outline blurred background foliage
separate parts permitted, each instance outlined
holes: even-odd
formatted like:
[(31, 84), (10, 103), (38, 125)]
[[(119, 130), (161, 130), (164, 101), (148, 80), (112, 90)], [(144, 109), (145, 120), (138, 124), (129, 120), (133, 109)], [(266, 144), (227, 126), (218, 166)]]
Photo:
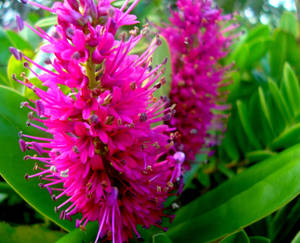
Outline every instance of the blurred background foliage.
[[(216, 4), (223, 9), (225, 13), (234, 14), (239, 25), (240, 37), (234, 44), (230, 53), (223, 63), (229, 65), (234, 64), (230, 77), (229, 95), (228, 100), (232, 107), (229, 113), (227, 132), (220, 146), (215, 149), (215, 154), (211, 157), (201, 154), (197, 158), (197, 163), (185, 176), (186, 185), (183, 193), (178, 199), (170, 198), (167, 204), (177, 215), (167, 234), (156, 229), (142, 230), (145, 241), (154, 242), (182, 242), (188, 240), (192, 242), (273, 242), (300, 242), (300, 182), (299, 178), (300, 134), (300, 49), (299, 18), (297, 14), (298, 2), (273, 0), (218, 0)], [(14, 17), (17, 12), (31, 24), (36, 24), (46, 29), (53, 23), (53, 18), (43, 11), (23, 5), (18, 1), (0, 0), (0, 95), (0, 103), (9, 101), (10, 105), (6, 110), (0, 105), (0, 114), (13, 117), (22, 95), (30, 98), (30, 94), (11, 79), (13, 73), (19, 74), (26, 71), (21, 63), (9, 55), (8, 47), (13, 46), (25, 52), (37, 61), (41, 61), (42, 57), (37, 53), (40, 40), (26, 28), (20, 33), (16, 34)], [(0, 243), (13, 242), (54, 242), (64, 235), (59, 242), (88, 242), (87, 234), (75, 230), (68, 234), (49, 220), (44, 214), (59, 224), (59, 220), (46, 210), (44, 205), (38, 208), (37, 204), (47, 204), (48, 197), (34, 201), (33, 196), (28, 194), (20, 196), (1, 178), (0, 187)], [(135, 10), (142, 23), (150, 21), (158, 24), (168, 19), (170, 8), (174, 8), (175, 0), (142, 0)], [(15, 179), (16, 176), (6, 164), (7, 157), (0, 155), (0, 172), (21, 193), (23, 178)], [(26, 117), (17, 123), (19, 127), (25, 126)], [(41, 214), (32, 209), (23, 199), (30, 202)], [(0, 135), (0, 144), (4, 144), (3, 135)], [(96, 227), (93, 225), (87, 230), (92, 232)], [(52, 1), (39, 1), (50, 5)], [(20, 165), (20, 174), (25, 174)], [(11, 89), (16, 90), (19, 94), (12, 93)], [(157, 55), (167, 55), (164, 51)], [(17, 158), (13, 163), (19, 163)]]

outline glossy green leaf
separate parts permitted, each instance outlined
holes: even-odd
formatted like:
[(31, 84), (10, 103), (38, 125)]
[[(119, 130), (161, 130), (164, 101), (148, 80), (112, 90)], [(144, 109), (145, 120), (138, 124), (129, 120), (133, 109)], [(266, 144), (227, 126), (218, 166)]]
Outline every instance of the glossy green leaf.
[(94, 242), (96, 238), (97, 233), (99, 226), (97, 222), (91, 222), (93, 223), (88, 223), (86, 227), (86, 230), (84, 231), (78, 228), (73, 230), (67, 234), (63, 236), (63, 237), (56, 241), (56, 243), (87, 243)]
[(4, 83), (6, 80), (6, 73), (7, 61), (11, 55), (9, 51), (9, 46), (10, 48), (11, 44), (5, 32), (0, 27), (0, 44), (1, 42), (0, 49), (0, 69), (1, 79), (5, 78), (3, 79)]
[(14, 47), (18, 49), (23, 50), (27, 49), (28, 50), (32, 50), (33, 48), (30, 43), (25, 40), (17, 33), (13, 31), (9, 30), (7, 30), (6, 33), (8, 37), (8, 38)]
[(253, 236), (248, 239), (250, 239), (250, 243), (271, 243), (270, 239), (260, 236)]
[(36, 26), (43, 28), (53, 26), (57, 24), (57, 17), (55, 16), (49, 16), (51, 17), (44, 18), (35, 23)]
[(172, 240), (178, 242), (188, 241), (199, 242), (209, 242), (225, 236), (249, 225), (261, 219), (270, 214), (290, 201), (300, 193), (300, 183), (299, 179), (300, 167), (300, 146), (299, 144), (289, 149), (258, 164), (239, 174), (212, 191), (195, 200), (178, 211), (172, 226), (167, 233)]
[(40, 225), (24, 226), (20, 226), (14, 227), (9, 225), (9, 224), (3, 222), (1, 223), (0, 224), (0, 233), (1, 237), (0, 239), (0, 243), (19, 243), (23, 242), (38, 243), (42, 242), (45, 243), (52, 243), (54, 242), (64, 234), (63, 232), (55, 231), (51, 231), (48, 229)]
[(257, 62), (263, 57), (265, 56), (268, 51), (269, 46), (271, 42), (270, 43), (269, 39), (259, 39), (249, 44), (249, 54), (250, 54), (247, 59), (247, 67), (250, 67)]
[(290, 127), (289, 127), (285, 130), (270, 144), (270, 148), (274, 150), (282, 148), (286, 148), (300, 142), (300, 123), (297, 124)]
[(166, 79), (166, 84), (162, 85), (155, 93), (156, 98), (157, 97), (164, 96), (168, 96), (170, 91), (171, 85), (171, 77), (172, 73), (171, 62), (171, 57), (169, 47), (165, 38), (161, 37), (160, 36), (162, 43), (155, 51), (152, 57), (152, 62), (153, 68), (162, 63), (167, 57), (167, 63), (165, 66), (166, 70), (164, 76)]
[(290, 110), (283, 96), (275, 82), (270, 79), (269, 80), (269, 89), (272, 96), (272, 99), (280, 113), (282, 117), (286, 122), (288, 125), (291, 121), (292, 123), (292, 116), (290, 112)]
[(285, 63), (284, 68), (283, 86), (283, 90), (285, 91), (287, 97), (286, 97), (288, 101), (290, 106), (293, 110), (294, 115), (296, 115), (299, 113), (300, 109), (300, 92), (299, 83), (297, 78), (294, 72), (288, 63)]
[(244, 230), (240, 231), (229, 236), (220, 241), (220, 243), (248, 243), (250, 242), (248, 237)]
[(38, 186), (39, 180), (37, 179), (32, 179), (27, 182), (24, 178), (25, 173), (31, 173), (34, 163), (31, 161), (23, 161), (24, 153), (21, 152), (18, 142), (18, 131), (24, 131), (24, 133), (37, 134), (36, 130), (32, 128), (27, 128), (25, 124), (28, 110), (19, 108), (21, 102), (25, 100), (24, 98), (14, 91), (8, 88), (0, 87), (0, 145), (2, 153), (0, 153), (0, 174), (20, 196), (34, 208), (43, 215), (47, 217), (66, 230), (73, 230), (75, 222), (72, 222), (59, 220), (59, 215), (54, 212), (54, 207), (58, 205), (62, 200), (55, 202), (50, 199), (50, 195), (46, 189), (42, 189)]
[(285, 60), (286, 60), (287, 46), (287, 39), (286, 37), (281, 31), (277, 30), (274, 34), (274, 39), (272, 45), (270, 49), (270, 61), (271, 73), (274, 78), (280, 78)]
[(264, 160), (273, 156), (277, 154), (277, 153), (271, 151), (265, 150), (259, 150), (257, 151), (253, 151), (246, 154), (246, 157), (250, 163), (254, 162), (258, 162)]
[(24, 66), (22, 61), (16, 60), (16, 59), (13, 55), (9, 58), (7, 68), (7, 74), (10, 85), (10, 87), (14, 88), (20, 92), (22, 94), (24, 93), (25, 87), (17, 82), (18, 81), (13, 80), (12, 75), (15, 74), (18, 79), (22, 80), (21, 75), (22, 72), (26, 73), (27, 71)]
[(271, 118), (271, 116), (269, 110), (264, 93), (262, 88), (260, 87), (259, 86), (258, 91), (260, 104), (263, 112), (264, 117), (265, 117), (269, 127), (270, 127), (271, 131), (274, 132), (273, 124)]
[(244, 130), (250, 142), (254, 147), (254, 148), (259, 149), (261, 148), (261, 146), (251, 126), (248, 116), (247, 112), (246, 107), (239, 99), (236, 103), (240, 120)]
[(297, 37), (298, 30), (298, 26), (297, 19), (294, 13), (286, 11), (282, 16), (280, 20), (280, 26), (279, 24), (280, 29), (291, 34), (295, 37)]
[(291, 243), (300, 243), (300, 230), (292, 241)]
[(249, 42), (247, 43), (254, 41), (258, 39), (265, 39), (269, 38), (270, 32), (270, 27), (267, 25), (258, 25), (258, 26), (250, 30), (250, 31), (247, 35), (245, 42)]
[(153, 235), (152, 239), (153, 237), (153, 239), (152, 243), (172, 243), (172, 240), (168, 237), (166, 233), (160, 233)]
[(285, 32), (281, 30), (276, 30), (274, 34), (273, 40), (270, 49), (270, 60), (269, 58), (270, 64), (271, 74), (273, 78), (277, 81), (281, 80), (284, 63), (287, 62), (293, 67), (298, 75), (300, 74), (300, 54), (299, 56), (300, 49), (297, 42), (296, 38), (292, 34)]

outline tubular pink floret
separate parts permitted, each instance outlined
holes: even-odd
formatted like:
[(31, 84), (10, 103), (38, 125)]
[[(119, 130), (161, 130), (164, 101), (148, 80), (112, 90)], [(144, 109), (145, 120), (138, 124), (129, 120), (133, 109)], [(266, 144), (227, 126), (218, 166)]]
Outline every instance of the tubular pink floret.
[[(99, 0), (96, 5), (92, 0), (66, 0), (62, 2), (55, 2), (51, 11), (58, 16), (58, 22), (51, 37), (40, 28), (34, 29), (26, 23), (23, 23), (47, 42), (41, 50), (53, 56), (46, 64), (52, 64), (49, 70), (25, 56), (26, 66), (42, 83), (44, 88), (34, 86), (27, 78), (15, 80), (33, 90), (39, 99), (21, 105), (30, 109), (27, 125), (46, 133), (42, 137), (20, 134), (20, 145), (22, 152), (30, 149), (35, 150), (37, 155), (25, 155), (24, 160), (34, 160), (37, 173), (24, 178), (40, 177), (40, 187), (47, 189), (53, 200), (68, 198), (55, 208), (55, 212), (60, 211), (60, 218), (71, 220), (72, 215), (81, 213), (82, 217), (75, 225), (83, 229), (89, 221), (98, 221), (99, 225), (96, 242), (102, 238), (118, 243), (127, 242), (135, 234), (140, 237), (136, 229), (137, 225), (147, 227), (158, 224), (165, 215), (163, 205), (167, 197), (177, 190), (177, 179), (181, 172), (180, 164), (174, 155), (173, 140), (170, 133), (175, 130), (167, 125), (154, 126), (153, 121), (162, 121), (172, 118), (173, 107), (167, 107), (169, 101), (163, 98), (156, 100), (153, 93), (164, 84), (164, 79), (158, 81), (164, 71), (165, 61), (153, 69), (150, 62), (151, 57), (159, 41), (153, 41), (145, 53), (138, 55), (130, 55), (131, 51), (143, 36), (143, 30), (139, 36), (136, 28), (130, 31), (128, 39), (124, 35), (117, 39), (116, 34), (120, 26), (137, 24), (136, 17), (129, 14), (139, 1), (135, 0), (128, 8), (129, 1), (126, 1), (121, 9), (117, 9), (110, 5), (110, 0)], [(39, 71), (32, 70), (29, 63), (35, 66)], [(18, 57), (19, 51), (11, 49)], [(28, 4), (38, 5), (28, 0)], [(133, 211), (134, 207), (140, 210)]]

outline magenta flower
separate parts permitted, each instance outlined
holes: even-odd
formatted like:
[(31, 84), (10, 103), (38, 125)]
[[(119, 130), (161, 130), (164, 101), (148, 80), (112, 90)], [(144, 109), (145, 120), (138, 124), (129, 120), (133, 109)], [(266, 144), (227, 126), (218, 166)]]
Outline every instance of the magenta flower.
[[(50, 35), (38, 27), (34, 28), (18, 19), (18, 26), (25, 25), (47, 42), (41, 49), (50, 54), (45, 67), (36, 63), (25, 55), (21, 55), (15, 48), (11, 50), (13, 54), (26, 60), (25, 66), (40, 80), (45, 88), (35, 87), (27, 78), (16, 80), (34, 91), (39, 98), (33, 102), (34, 106), (26, 101), (21, 105), (30, 109), (28, 125), (35, 127), (46, 135), (39, 137), (23, 134), (19, 140), (22, 151), (33, 150), (38, 153), (32, 156), (26, 155), (25, 160), (30, 159), (38, 162), (35, 167), (39, 172), (32, 175), (25, 175), (26, 179), (39, 176), (41, 180), (40, 187), (48, 189), (53, 201), (62, 197), (66, 200), (55, 208), (61, 218), (71, 220), (71, 215), (82, 213), (82, 218), (76, 222), (76, 226), (83, 228), (90, 221), (99, 221), (99, 229), (96, 242), (102, 237), (115, 242), (123, 242), (132, 237), (134, 232), (140, 238), (135, 226), (149, 227), (153, 225), (160, 227), (161, 218), (165, 216), (163, 203), (168, 196), (173, 193), (181, 173), (181, 166), (184, 160), (184, 154), (180, 152), (172, 152), (173, 142), (170, 134), (175, 130), (167, 125), (159, 125), (152, 128), (153, 124), (170, 117), (173, 112), (172, 108), (166, 108), (166, 98), (155, 99), (153, 94), (161, 85), (162, 65), (151, 69), (151, 56), (157, 45), (162, 42), (156, 38), (142, 55), (130, 55), (131, 51), (143, 36), (144, 30), (139, 35), (136, 28), (128, 37), (123, 33), (116, 39), (117, 30), (124, 25), (132, 25), (137, 23), (135, 16), (129, 14), (139, 0), (135, 0), (128, 8), (128, 1), (119, 9), (112, 7), (109, 0), (100, 0), (97, 4), (92, 0), (66, 0), (62, 3), (58, 2), (50, 9), (28, 1), (28, 3), (41, 7), (57, 15), (58, 23), (54, 32)], [(37, 66), (41, 71), (41, 75), (34, 72), (30, 65)]]
[(223, 30), (223, 26), (230, 17), (221, 15), (221, 10), (215, 9), (212, 5), (212, 0), (178, 0), (177, 3), (178, 10), (172, 11), (169, 24), (159, 28), (170, 46), (172, 62), (172, 79), (170, 95), (171, 103), (176, 103), (176, 113), (170, 122), (178, 131), (175, 141), (175, 146), (177, 150), (182, 151), (186, 154), (186, 163), (190, 162), (195, 159), (195, 155), (205, 148), (217, 144), (217, 139), (207, 133), (212, 128), (218, 130), (224, 131), (224, 124), (223, 126), (224, 115), (220, 114), (216, 115), (214, 111), (229, 108), (225, 105), (221, 105), (219, 88), (224, 85), (223, 80), (225, 69), (219, 66), (218, 61), (226, 55), (232, 39), (232, 37), (226, 37), (226, 33), (236, 27), (230, 26)]

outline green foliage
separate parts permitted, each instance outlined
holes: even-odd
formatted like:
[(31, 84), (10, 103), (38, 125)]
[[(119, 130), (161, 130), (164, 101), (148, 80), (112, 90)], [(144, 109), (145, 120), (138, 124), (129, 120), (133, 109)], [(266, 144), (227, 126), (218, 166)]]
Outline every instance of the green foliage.
[(59, 215), (54, 212), (54, 207), (60, 203), (51, 201), (48, 191), (38, 187), (39, 179), (33, 179), (27, 182), (24, 178), (25, 173), (31, 172), (32, 164), (30, 161), (23, 161), (24, 154), (20, 151), (18, 143), (18, 132), (23, 131), (24, 133), (37, 134), (36, 129), (27, 128), (25, 124), (27, 117), (26, 113), (29, 112), (24, 109), (20, 111), (20, 103), (26, 99), (14, 91), (4, 87), (0, 87), (0, 145), (3, 151), (0, 155), (0, 174), (20, 196), (39, 212), (47, 217), (66, 230), (72, 230), (75, 224), (65, 220), (59, 220)]
[(3, 222), (1, 223), (0, 224), (0, 233), (1, 237), (0, 239), (0, 243), (9, 243), (7, 242), (14, 243), (27, 242), (34, 243), (38, 243), (42, 242), (47, 243), (52, 243), (64, 235), (64, 233), (63, 232), (55, 231), (51, 231), (44, 227), (40, 225), (26, 226), (20, 226), (14, 227), (9, 225), (9, 224)]
[(175, 220), (167, 233), (174, 242), (181, 242), (184, 240), (190, 240), (194, 242), (210, 242), (240, 229), (268, 215), (281, 207), (298, 195), (300, 192), (300, 183), (298, 176), (300, 172), (300, 146), (299, 144), (277, 155), (266, 160), (232, 178), (215, 189), (198, 198), (186, 206), (177, 211)]

